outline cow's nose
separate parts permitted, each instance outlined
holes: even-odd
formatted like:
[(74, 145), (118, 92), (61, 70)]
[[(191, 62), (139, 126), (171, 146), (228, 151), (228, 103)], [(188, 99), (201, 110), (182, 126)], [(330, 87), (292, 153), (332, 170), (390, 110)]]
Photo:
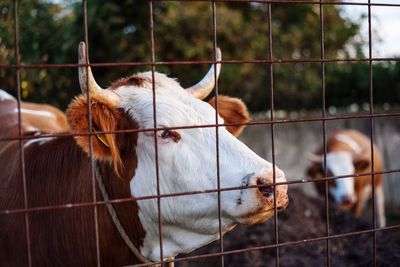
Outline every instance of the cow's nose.
[[(257, 176), (256, 183), (258, 187), (258, 190), (266, 197), (272, 197), (275, 192), (275, 186), (273, 185), (274, 179), (274, 174), (272, 169), (262, 174), (264, 175)], [(277, 183), (286, 181), (284, 173), (279, 169), (275, 167), (275, 182)], [(279, 186), (277, 186), (278, 190)]]
[(348, 195), (345, 195), (341, 197), (341, 204), (346, 204), (344, 205), (348, 204), (351, 204), (352, 202), (352, 197)]
[(266, 183), (266, 180), (262, 178), (258, 178), (257, 181), (258, 190), (266, 197), (271, 197), (274, 193), (274, 186), (271, 186), (270, 183)]

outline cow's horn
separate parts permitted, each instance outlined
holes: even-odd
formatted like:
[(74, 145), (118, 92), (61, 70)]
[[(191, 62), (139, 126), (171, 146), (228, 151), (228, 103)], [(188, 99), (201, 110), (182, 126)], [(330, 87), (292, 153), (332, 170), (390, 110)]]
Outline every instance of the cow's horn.
[[(83, 66), (78, 68), (79, 70), (79, 81), (82, 93), (87, 94), (88, 91), (87, 86), (89, 86), (89, 90), (91, 94), (101, 94), (106, 97), (114, 103), (119, 100), (119, 96), (113, 91), (109, 90), (104, 90), (99, 86), (95, 80), (91, 70), (90, 66)], [(86, 56), (86, 46), (84, 42), (80, 42), (78, 50), (78, 64), (89, 64), (89, 60)]]
[(323, 159), (323, 156), (321, 155), (316, 154), (312, 153), (308, 153), (306, 156), (307, 159), (312, 162), (318, 163), (322, 163)]
[[(90, 65), (86, 67), (84, 66), (80, 67), (79, 68), (79, 81), (82, 92), (86, 94), (88, 90), (86, 86), (89, 86), (90, 93), (101, 92), (102, 88), (98, 85), (93, 76)], [(78, 50), (78, 63), (81, 64), (89, 64), (89, 60), (86, 56), (86, 46), (84, 42), (80, 42)]]
[[(218, 79), (220, 72), (221, 68), (221, 64), (219, 63), (216, 65), (217, 73), (215, 76), (214, 69), (215, 71), (215, 67), (213, 64), (206, 75), (201, 81), (187, 89), (189, 93), (193, 95), (195, 97), (202, 100), (208, 96), (214, 87), (215, 85), (215, 77)], [(221, 51), (218, 47), (216, 50), (216, 61), (221, 61), (222, 57), (221, 55)]]

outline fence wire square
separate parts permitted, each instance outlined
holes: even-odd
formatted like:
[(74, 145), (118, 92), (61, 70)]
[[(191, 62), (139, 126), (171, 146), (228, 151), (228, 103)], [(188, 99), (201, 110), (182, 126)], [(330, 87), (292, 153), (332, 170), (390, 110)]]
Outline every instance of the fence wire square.
[[(228, 250), (224, 249), (224, 234), (221, 219), (221, 192), (246, 189), (242, 187), (221, 188), (220, 175), (220, 156), (219, 131), (222, 126), (243, 125), (249, 127), (268, 127), (270, 134), (270, 143), (272, 151), (271, 159), (272, 166), (276, 165), (276, 129), (291, 124), (320, 124), (321, 128), (320, 138), (324, 146), (324, 165), (326, 165), (327, 145), (327, 129), (330, 122), (345, 120), (368, 120), (371, 146), (372, 171), (364, 174), (372, 176), (372, 185), (376, 174), (400, 173), (399, 169), (391, 169), (376, 173), (374, 166), (374, 128), (376, 120), (400, 116), (399, 112), (375, 112), (374, 107), (374, 64), (378, 62), (393, 61), (398, 62), (400, 58), (373, 57), (373, 44), (371, 19), (374, 8), (400, 8), (400, 3), (382, 3), (367, 1), (313, 1), (291, 0), (279, 1), (217, 0), (213, 1), (207, 0), (186, 1), (172, 0), (148, 0), (148, 23), (148, 41), (151, 53), (148, 62), (105, 62), (78, 64), (73, 63), (53, 64), (29, 62), (21, 63), (19, 18), (18, 14), (19, 0), (13, 0), (14, 40), (15, 64), (0, 64), (0, 68), (14, 71), (17, 90), (19, 128), (17, 137), (3, 137), (0, 141), (19, 141), (20, 161), (23, 184), (24, 208), (0, 210), (0, 216), (24, 215), (28, 266), (33, 266), (32, 260), (33, 244), (30, 237), (32, 233), (30, 222), (34, 214), (52, 211), (83, 208), (90, 209), (94, 218), (93, 233), (96, 244), (96, 266), (102, 266), (100, 251), (101, 243), (99, 235), (98, 212), (110, 204), (118, 205), (135, 201), (157, 200), (158, 227), (159, 237), (160, 258), (158, 262), (145, 263), (134, 266), (151, 266), (160, 264), (164, 266), (175, 263), (198, 261), (207, 258), (218, 257), (221, 266), (225, 266), (224, 257), (235, 254), (241, 255), (253, 251), (275, 250), (275, 265), (280, 267), (281, 248), (291, 246), (304, 246), (320, 242), (325, 242), (326, 266), (332, 266), (331, 244), (339, 239), (356, 237), (360, 235), (369, 235), (373, 245), (372, 254), (372, 265), (377, 266), (376, 234), (380, 231), (399, 229), (400, 224), (378, 228), (375, 213), (375, 190), (372, 186), (372, 229), (341, 233), (333, 233), (331, 229), (328, 182), (351, 176), (333, 176), (326, 170), (323, 178), (318, 181), (325, 186), (326, 235), (302, 240), (294, 240), (287, 242), (279, 242), (280, 225), (277, 207), (274, 207), (274, 243), (260, 246)], [(158, 68), (177, 65), (207, 65), (211, 63), (216, 71), (218, 64), (227, 65), (255, 64), (266, 69), (268, 80), (265, 90), (269, 90), (269, 100), (264, 104), (269, 110), (268, 119), (255, 120), (245, 123), (218, 123), (218, 105), (220, 84), (216, 83), (215, 90), (215, 123), (208, 125), (187, 125), (180, 127), (167, 128), (186, 130), (196, 128), (215, 128), (216, 137), (215, 162), (217, 169), (215, 176), (217, 187), (202, 191), (183, 192), (172, 194), (161, 194), (160, 185), (157, 133), (166, 129), (157, 127), (157, 116), (153, 115), (154, 128), (140, 129), (130, 129), (122, 131), (91, 131), (84, 133), (42, 134), (29, 136), (23, 134), (21, 108), (22, 95), (20, 71), (35, 69), (94, 67), (105, 67), (109, 68), (145, 66), (151, 68), (153, 96), (153, 114), (157, 114), (157, 106), (155, 90), (157, 81), (155, 75)], [(45, 206), (30, 206), (25, 169), (24, 142), (49, 137), (55, 138), (61, 136), (89, 136), (90, 143), (92, 192), (89, 201)], [(93, 155), (93, 139), (99, 134), (138, 133), (140, 132), (153, 132), (155, 143), (156, 194), (140, 197), (100, 199), (96, 193), (97, 188), (96, 173), (96, 161)], [(212, 193), (218, 194), (219, 240), (219, 251), (207, 254), (183, 256), (174, 259), (164, 257), (162, 229), (163, 229), (161, 203), (164, 199), (169, 198)], [(212, 60), (191, 61), (179, 59), (161, 61), (156, 59), (164, 56), (157, 54), (157, 39), (164, 37), (155, 35), (156, 20), (155, 7), (158, 3), (174, 1), (189, 4), (193, 2), (208, 2), (212, 15), (211, 28), (208, 34), (212, 40), (213, 55)], [(266, 6), (265, 22), (268, 30), (265, 34), (265, 57), (261, 59), (231, 59), (217, 60), (218, 35), (217, 31), (219, 19), (217, 12), (220, 5), (248, 3)], [(312, 55), (308, 58), (277, 58), (274, 54), (273, 10), (276, 5), (312, 5), (319, 13), (319, 33), (320, 39), (318, 55)], [(277, 115), (276, 104), (274, 100), (275, 87), (280, 81), (275, 79), (274, 70), (286, 66), (290, 67), (299, 63), (318, 65), (320, 69), (321, 101), (320, 115), (313, 117), (281, 118)], [(348, 5), (357, 6), (368, 10), (368, 53), (367, 57), (347, 58), (330, 58), (325, 55), (325, 24), (324, 13), (327, 8)], [(368, 100), (367, 113), (355, 115), (350, 114), (331, 114), (328, 109), (330, 96), (333, 92), (326, 89), (329, 64), (351, 64), (355, 62), (365, 62), (369, 63)], [(88, 27), (87, 0), (82, 0), (82, 5), (84, 41), (87, 45), (86, 55), (89, 51), (88, 47), (97, 45), (89, 42), (90, 28)], [(273, 186), (284, 184), (291, 186), (315, 183), (315, 181), (301, 177), (282, 183), (275, 182), (275, 169), (273, 169)], [(91, 107), (87, 106), (88, 129), (93, 129)], [(88, 93), (88, 103), (92, 96)], [(248, 186), (245, 188), (253, 188), (258, 186)]]

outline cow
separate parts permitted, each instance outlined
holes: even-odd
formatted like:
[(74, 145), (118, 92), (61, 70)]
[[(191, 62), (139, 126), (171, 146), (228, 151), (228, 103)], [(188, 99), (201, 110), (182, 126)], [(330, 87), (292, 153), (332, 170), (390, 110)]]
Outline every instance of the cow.
[[(371, 139), (358, 131), (350, 129), (342, 129), (334, 132), (327, 140), (326, 169), (329, 176), (341, 176), (350, 175), (351, 177), (342, 178), (329, 181), (329, 195), (342, 210), (352, 211), (356, 217), (360, 217), (367, 202), (372, 196), (372, 179), (371, 175), (367, 175), (357, 176), (363, 173), (369, 173), (372, 171), (371, 148)], [(373, 172), (379, 172), (374, 175), (374, 186), (376, 199), (377, 217), (378, 226), (382, 227), (386, 225), (384, 203), (384, 195), (382, 179), (382, 166), (383, 166), (381, 154), (375, 144), (373, 144), (373, 163), (374, 165)], [(307, 172), (310, 177), (317, 180), (325, 176), (324, 159), (323, 152), (325, 147), (321, 147), (315, 154), (310, 155), (311, 165), (307, 168)], [(325, 196), (325, 183), (317, 182), (315, 184), (318, 192)]]
[[(71, 131), (78, 135), (30, 140), (24, 146), (26, 191), (28, 208), (39, 208), (27, 214), (11, 211), (24, 208), (23, 179), (20, 168), (20, 153), (15, 142), (4, 149), (0, 155), (0, 261), (6, 266), (20, 266), (28, 264), (27, 251), (29, 245), (32, 266), (117, 266), (161, 260), (160, 237), (162, 238), (162, 259), (172, 259), (176, 254), (187, 253), (220, 238), (220, 229), (224, 234), (239, 224), (252, 224), (264, 222), (273, 216), (275, 211), (284, 209), (288, 203), (287, 186), (284, 172), (260, 157), (235, 137), (249, 120), (247, 108), (240, 99), (219, 95), (217, 107), (213, 99), (208, 103), (202, 100), (213, 90), (221, 65), (216, 63), (201, 81), (187, 89), (182, 88), (176, 80), (158, 72), (145, 72), (117, 80), (104, 90), (95, 81), (90, 67), (79, 65), (79, 79), (82, 93), (71, 102), (66, 113)], [(94, 183), (96, 187), (95, 197), (97, 201), (111, 199), (131, 199), (122, 203), (92, 207)], [(80, 65), (87, 62), (83, 41), (78, 50)], [(63, 204), (90, 203), (66, 209)], [(90, 138), (87, 134), (89, 124), (96, 133)], [(88, 124), (87, 106), (89, 102), (92, 121)], [(217, 119), (219, 124), (230, 122), (228, 126), (214, 127)], [(191, 195), (170, 195), (194, 191), (198, 193)], [(218, 187), (238, 189), (217, 192)], [(94, 161), (94, 176), (91, 171), (91, 160)], [(168, 196), (157, 199), (157, 192)], [(217, 50), (217, 60), (221, 61), (221, 52)], [(55, 210), (41, 207), (61, 206)], [(25, 230), (26, 220), (29, 226), (29, 235)], [(219, 161), (217, 166), (217, 143)], [(197, 126), (190, 129), (184, 126)], [(153, 115), (156, 111), (156, 123)]]
[[(69, 129), (67, 119), (64, 113), (56, 107), (46, 104), (41, 104), (22, 101), (20, 106), (21, 116), (21, 126), (22, 134), (25, 135), (32, 133), (36, 133), (40, 131), (50, 133), (58, 133), (70, 130)], [(6, 138), (9, 137), (16, 137), (19, 135), (18, 116), (18, 106), (17, 99), (5, 91), (0, 89), (0, 137)]]

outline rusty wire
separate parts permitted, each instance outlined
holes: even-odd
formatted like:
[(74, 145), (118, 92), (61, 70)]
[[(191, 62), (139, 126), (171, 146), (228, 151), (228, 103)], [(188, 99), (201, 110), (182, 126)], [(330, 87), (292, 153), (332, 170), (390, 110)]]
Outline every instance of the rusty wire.
[[(106, 201), (89, 202), (71, 203), (64, 204), (60, 205), (56, 205), (42, 206), (24, 209), (25, 208), (20, 209), (2, 210), (0, 211), (0, 215), (4, 214), (27, 213), (38, 212), (47, 210), (60, 209), (65, 209), (87, 207), (98, 205), (113, 204), (118, 204), (133, 201), (138, 201), (159, 198), (165, 198), (181, 196), (200, 194), (205, 194), (221, 192), (225, 191), (238, 190), (244, 190), (253, 188), (257, 188), (260, 186), (254, 185), (250, 186), (225, 187), (220, 189), (212, 189), (204, 190), (192, 191), (177, 193), (154, 195), (145, 196), (141, 197), (134, 197), (114, 199)], [(357, 177), (374, 174), (385, 174), (396, 173), (400, 172), (400, 169), (394, 169), (392, 170), (371, 173), (371, 172), (362, 173), (354, 175), (330, 176), (320, 178), (316, 181), (311, 179), (298, 179), (290, 181), (275, 183), (269, 183), (273, 186), (282, 185), (290, 185), (312, 183), (319, 182), (332, 181), (338, 179), (353, 177)]]
[[(149, 32), (151, 47), (151, 62), (105, 62), (90, 64), (77, 64), (73, 63), (57, 64), (35, 63), (20, 63), (18, 15), (18, 0), (14, 0), (14, 30), (15, 64), (0, 64), (0, 68), (7, 69), (14, 69), (17, 89), (19, 133), (18, 137), (12, 137), (0, 138), (0, 141), (7, 141), (18, 140), (20, 145), (20, 160), (23, 183), (24, 208), (0, 210), (0, 215), (4, 216), (21, 213), (25, 215), (25, 225), (29, 266), (32, 266), (32, 260), (30, 243), (29, 214), (41, 211), (92, 207), (95, 220), (95, 226), (97, 265), (101, 267), (99, 247), (99, 233), (97, 217), (97, 207), (108, 204), (121, 204), (134, 201), (157, 199), (160, 247), (160, 263), (167, 263), (173, 260), (163, 258), (161, 211), (161, 199), (166, 198), (189, 195), (218, 193), (218, 208), (220, 243), (220, 251), (204, 255), (183, 257), (172, 261), (177, 262), (203, 259), (209, 257), (221, 257), (221, 265), (224, 266), (224, 256), (236, 253), (243, 253), (257, 250), (276, 249), (276, 266), (279, 266), (279, 248), (313, 242), (326, 241), (326, 265), (331, 266), (330, 240), (364, 234), (371, 234), (373, 238), (373, 260), (376, 267), (376, 232), (381, 231), (400, 229), (400, 225), (389, 226), (377, 229), (376, 224), (374, 190), (372, 185), (373, 219), (373, 229), (330, 235), (328, 189), (328, 181), (344, 178), (371, 175), (373, 185), (375, 175), (380, 174), (399, 173), (400, 169), (376, 172), (374, 168), (374, 138), (373, 131), (375, 118), (388, 117), (400, 117), (400, 113), (378, 113), (374, 111), (373, 90), (373, 62), (388, 61), (400, 61), (400, 58), (390, 57), (372, 57), (371, 6), (399, 8), (400, 4), (378, 3), (345, 2), (316, 0), (314, 1), (290, 0), (185, 0), (210, 2), (212, 6), (212, 22), (213, 60), (191, 61), (178, 60), (174, 61), (157, 61), (156, 56), (154, 35), (153, 2), (168, 1), (183, 1), (181, 0), (149, 0)], [(245, 125), (249, 126), (262, 125), (270, 125), (271, 133), (272, 163), (275, 167), (275, 152), (274, 125), (279, 124), (314, 122), (322, 122), (322, 135), (324, 147), (324, 163), (326, 164), (327, 145), (326, 140), (326, 124), (328, 120), (369, 119), (369, 128), (371, 139), (371, 151), (372, 167), (371, 172), (355, 175), (329, 176), (325, 171), (325, 177), (317, 181), (325, 183), (326, 236), (289, 242), (279, 242), (278, 230), (279, 226), (276, 205), (274, 210), (275, 244), (228, 251), (224, 251), (221, 221), (221, 192), (233, 190), (239, 190), (255, 188), (260, 186), (243, 186), (224, 188), (220, 188), (219, 149), (218, 127), (234, 125)], [(89, 132), (85, 133), (42, 134), (34, 136), (23, 136), (21, 122), (21, 98), (20, 69), (65, 68), (90, 67), (151, 66), (152, 75), (154, 128), (142, 129), (133, 129), (103, 132), (91, 130), (91, 112), (88, 106), (88, 114)], [(161, 194), (160, 189), (157, 142), (155, 142), (157, 195), (106, 200), (96, 200), (96, 185), (94, 175), (94, 166), (92, 136), (99, 133), (131, 133), (149, 131), (155, 132), (167, 129), (175, 130), (180, 129), (202, 128), (215, 127), (216, 133), (216, 144), (217, 188), (213, 189), (169, 194)], [(218, 124), (218, 82), (216, 82), (215, 99), (216, 116), (215, 124), (207, 125), (190, 125), (178, 127), (157, 128), (155, 86), (155, 72), (157, 66), (174, 65), (213, 64), (215, 69), (218, 63), (225, 64), (263, 64), (268, 66), (270, 97), (270, 119), (250, 122), (243, 124)], [(90, 147), (92, 178), (92, 202), (71, 203), (29, 208), (28, 203), (28, 194), (26, 186), (25, 161), (23, 150), (23, 141), (47, 137), (59, 137), (62, 136), (90, 136)], [(266, 4), (268, 8), (267, 16), (268, 26), (268, 42), (266, 52), (266, 59), (248, 60), (216, 60), (217, 36), (216, 30), (217, 24), (216, 5), (220, 2), (252, 2)], [(283, 119), (275, 119), (274, 113), (274, 91), (273, 66), (277, 64), (293, 64), (296, 63), (321, 63), (322, 116), (313, 118)], [(272, 8), (274, 3), (285, 4), (310, 4), (319, 6), (320, 18), (320, 58), (286, 59), (274, 59), (272, 48)], [(324, 46), (324, 15), (323, 8), (327, 5), (341, 5), (364, 6), (368, 7), (368, 58), (326, 58)], [(331, 62), (369, 62), (369, 114), (327, 116), (325, 64)], [(88, 58), (89, 45), (87, 17), (87, 5), (86, 0), (82, 0), (84, 38), (87, 45), (86, 54)], [(276, 183), (275, 168), (273, 168), (273, 187), (284, 184), (288, 185), (310, 183), (315, 183), (315, 180), (299, 178), (282, 183)], [(149, 266), (149, 264), (139, 264), (138, 266)], [(274, 199), (276, 203), (276, 193)]]
[[(326, 106), (326, 87), (325, 66), (325, 62), (321, 62), (321, 77), (322, 99), (322, 125), (323, 147), (323, 163), (326, 167), (327, 153), (326, 128), (327, 107)], [(326, 265), (329, 266), (331, 265), (330, 244), (330, 224), (329, 217), (330, 219), (329, 198), (329, 191), (328, 186), (329, 180), (325, 180), (325, 211), (326, 216), (325, 218), (326, 242)], [(324, 35), (324, 10), (322, 5), (323, 1), (321, 0), (319, 6), (320, 18), (320, 59), (324, 60), (325, 56)], [(325, 177), (329, 176), (328, 175), (328, 170), (329, 169), (325, 168), (324, 173)]]
[[(90, 172), (92, 187), (92, 196), (93, 202), (97, 202), (96, 191), (95, 164), (93, 148), (93, 135), (89, 135), (89, 145), (90, 167)], [(87, 0), (82, 0), (83, 28), (85, 44), (87, 44), (85, 47), (85, 63), (89, 63), (89, 45), (88, 40), (89, 40), (88, 36), (89, 32), (87, 20)], [(98, 206), (93, 206), (94, 225), (95, 231), (96, 256), (96, 263), (97, 267), (101, 267), (100, 248), (99, 234), (98, 211)], [(88, 132), (92, 134), (92, 114), (91, 107), (87, 104), (87, 120)], [(86, 85), (89, 89), (89, 80), (88, 76), (89, 74), (88, 72), (89, 64), (86, 68)], [(87, 103), (91, 103), (91, 97), (90, 90), (87, 90)]]
[[(372, 220), (373, 228), (376, 229), (375, 202), (376, 204), (375, 197), (375, 174), (373, 173), (375, 168), (374, 159), (374, 144), (373, 140), (374, 140), (373, 128), (374, 122), (372, 117), (369, 118), (370, 124), (370, 129), (369, 127), (371, 139), (370, 145), (371, 149), (371, 170), (372, 200)], [(372, 115), (374, 114), (373, 97), (373, 69), (372, 62), (370, 59), (369, 63), (369, 114)], [(372, 5), (368, 5), (368, 56), (370, 58), (372, 57), (372, 34), (371, 13), (371, 6)], [(372, 232), (373, 244), (373, 261), (375, 267), (377, 262), (376, 255), (376, 232)], [(368, 4), (372, 1), (368, 0)]]
[[(23, 151), (23, 140), (19, 138), (21, 138), (23, 134), (22, 132), (22, 128), (21, 99), (22, 94), (21, 89), (21, 85), (20, 70), (18, 67), (15, 70), (15, 76), (17, 89), (18, 119), (18, 126), (19, 148), (19, 152), (20, 156), (19, 158), (22, 177), (23, 187), (23, 192), (24, 208), (28, 210), (28, 197), (26, 176), (25, 165), (25, 159)], [(19, 32), (18, 7), (18, 1), (14, 0), (14, 35), (15, 57), (15, 61), (17, 66), (20, 61), (19, 38)], [(32, 265), (32, 254), (30, 244), (30, 230), (29, 217), (27, 213), (24, 214), (25, 223), (25, 227), (27, 242), (28, 266), (31, 267)]]

